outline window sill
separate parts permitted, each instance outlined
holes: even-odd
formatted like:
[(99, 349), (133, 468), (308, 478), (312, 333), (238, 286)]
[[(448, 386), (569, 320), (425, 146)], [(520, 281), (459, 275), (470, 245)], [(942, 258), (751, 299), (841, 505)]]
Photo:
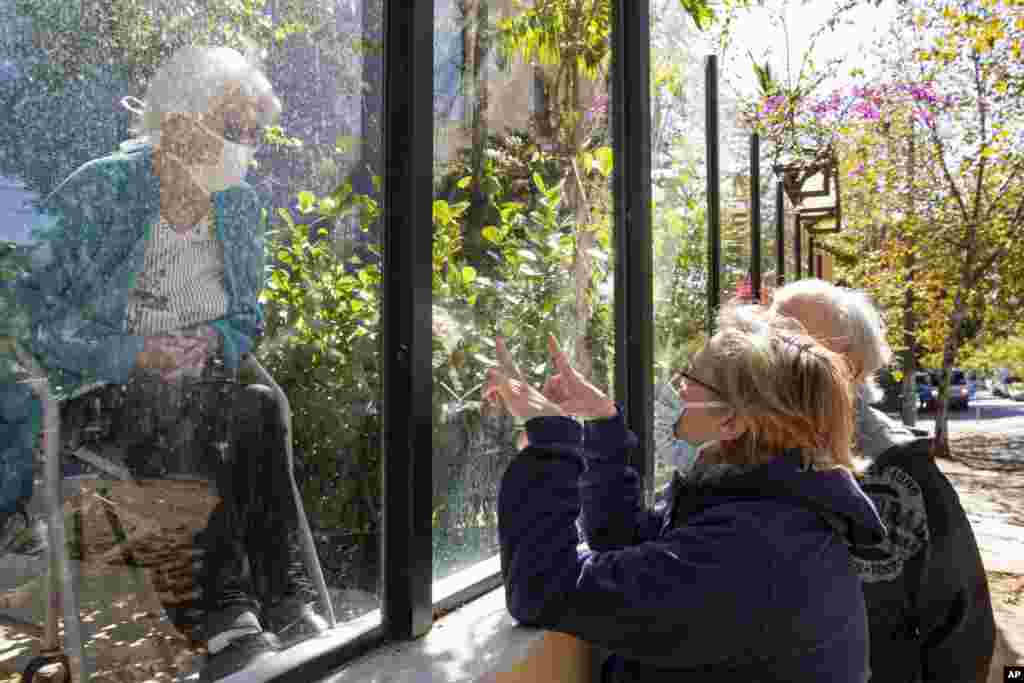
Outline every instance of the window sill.
[[(507, 611), (504, 590), (501, 586), (499, 560), (495, 557), (434, 584), (435, 613), (441, 612), (428, 635), (413, 641), (388, 642), (346, 663), (329, 675), (319, 679), (319, 683), (504, 683), (535, 682), (586, 683), (593, 680), (592, 653), (589, 646), (567, 635), (519, 626)], [(245, 670), (224, 679), (220, 683), (260, 683), (273, 680), (289, 681), (293, 672), (302, 664), (360, 639), (380, 637), (380, 609), (338, 626), (325, 636), (299, 644), (276, 656), (265, 665)], [(468, 599), (487, 585), (499, 586), (473, 599)]]
[(466, 682), (487, 683), (524, 682), (546, 683), (557, 680), (561, 683), (582, 683), (593, 680), (589, 647), (570, 636), (518, 626), (506, 609), (504, 589), (498, 588), (468, 603), (436, 621), (430, 633), (415, 641), (390, 644), (350, 663), (319, 683), (447, 683)]

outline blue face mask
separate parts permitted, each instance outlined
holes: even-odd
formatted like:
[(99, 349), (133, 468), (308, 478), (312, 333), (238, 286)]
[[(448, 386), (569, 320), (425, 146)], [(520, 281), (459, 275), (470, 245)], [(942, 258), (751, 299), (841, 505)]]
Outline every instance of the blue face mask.
[[(676, 426), (681, 418), (685, 415), (688, 405), (671, 383), (665, 382), (658, 385), (655, 396), (654, 425), (655, 456), (684, 473), (693, 467), (705, 442), (691, 443), (676, 436)], [(723, 405), (716, 402), (702, 405)]]
[(684, 439), (673, 438), (665, 453), (661, 456), (666, 463), (677, 469), (680, 473), (684, 474), (694, 466), (699, 456), (699, 447), (695, 446)]

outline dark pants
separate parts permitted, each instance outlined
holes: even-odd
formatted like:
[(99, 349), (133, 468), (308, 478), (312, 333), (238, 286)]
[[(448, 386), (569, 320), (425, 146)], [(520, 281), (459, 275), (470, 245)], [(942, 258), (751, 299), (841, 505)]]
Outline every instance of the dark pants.
[(296, 501), (292, 489), (292, 467), (285, 448), (285, 428), (271, 390), (263, 385), (240, 386), (232, 383), (222, 392), (228, 406), (225, 432), (226, 439), (217, 438), (207, 450), (216, 452), (216, 484), (221, 500), (211, 515), (200, 541), (204, 556), (202, 583), (206, 609), (213, 610), (243, 604), (258, 612), (261, 604), (271, 604), (285, 597), (309, 592), (305, 569), (300, 560)]
[(200, 590), (201, 600), (167, 608), (173, 621), (182, 629), (191, 632), (203, 615), (243, 605), (256, 613), (286, 597), (299, 596), (311, 601), (314, 594), (300, 555), (297, 506), (292, 487), (293, 469), (287, 455), (285, 426), (272, 390), (264, 385), (242, 385), (228, 379), (185, 379), (170, 385), (151, 375), (138, 372), (122, 390), (111, 436), (126, 447), (128, 465), (139, 479), (198, 478), (211, 481), (219, 499), (203, 530), (194, 535), (199, 562), (193, 564), (195, 584)]

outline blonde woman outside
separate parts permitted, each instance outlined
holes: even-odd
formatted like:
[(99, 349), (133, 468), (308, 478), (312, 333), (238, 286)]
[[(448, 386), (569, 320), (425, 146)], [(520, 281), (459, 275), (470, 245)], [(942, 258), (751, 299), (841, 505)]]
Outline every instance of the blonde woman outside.
[(877, 371), (890, 363), (892, 356), (881, 315), (864, 293), (812, 278), (788, 284), (774, 292), (773, 307), (779, 313), (798, 319), (825, 345), (848, 359), (857, 381), (855, 451), (866, 461), (858, 476), (862, 486), (875, 502), (888, 531), (882, 543), (852, 548), (855, 568), (862, 579), (869, 617), (871, 647), (872, 683), (910, 683), (920, 681), (986, 681), (995, 643), (995, 625), (987, 579), (973, 531), (954, 489), (930, 455), (931, 438), (921, 438), (870, 404), (881, 397), (871, 380)]
[[(601, 673), (604, 682), (698, 681), (822, 681), (862, 683), (868, 679), (867, 622), (859, 580), (850, 565), (849, 542), (877, 542), (885, 533), (876, 511), (850, 474), (854, 391), (844, 360), (809, 337), (798, 324), (754, 306), (729, 307), (719, 316), (717, 332), (679, 375), (677, 437), (696, 444), (712, 442), (685, 477), (676, 473), (664, 506), (646, 509), (639, 476), (627, 463), (627, 453), (638, 444), (618, 406), (576, 372), (551, 339), (555, 373), (539, 391), (525, 382), (503, 343), (498, 339), (499, 368), (491, 371), (484, 397), (501, 400), (512, 414), (527, 421), (528, 444), (506, 470), (499, 493), (499, 535), (508, 609), (523, 624), (573, 634), (612, 652)], [(587, 547), (578, 550), (577, 518)]]

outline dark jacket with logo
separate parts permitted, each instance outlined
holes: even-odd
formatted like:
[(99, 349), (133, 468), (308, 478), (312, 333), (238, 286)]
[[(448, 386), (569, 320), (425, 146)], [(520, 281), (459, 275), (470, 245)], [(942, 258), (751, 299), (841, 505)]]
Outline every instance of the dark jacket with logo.
[(893, 446), (877, 457), (860, 478), (863, 489), (872, 498), (887, 528), (887, 536), (881, 544), (852, 547), (854, 567), (862, 579), (870, 626), (872, 683), (915, 683), (919, 682), (970, 683), (985, 681), (995, 645), (995, 627), (986, 575), (973, 532), (955, 490), (929, 454), (932, 439), (921, 439)]
[[(508, 609), (521, 624), (571, 633), (614, 653), (605, 667), (604, 680), (617, 683), (671, 681), (761, 681), (863, 683), (867, 678), (867, 626), (860, 581), (852, 570), (844, 533), (877, 542), (885, 532), (870, 501), (846, 471), (806, 472), (787, 456), (704, 487), (686, 488), (678, 478), (665, 506), (652, 511), (644, 506), (640, 478), (626, 463), (626, 453), (637, 442), (620, 417), (587, 423), (586, 430), (569, 418), (538, 418), (527, 423), (530, 445), (508, 466), (499, 490), (499, 538)], [(587, 547), (579, 548), (578, 519)]]

